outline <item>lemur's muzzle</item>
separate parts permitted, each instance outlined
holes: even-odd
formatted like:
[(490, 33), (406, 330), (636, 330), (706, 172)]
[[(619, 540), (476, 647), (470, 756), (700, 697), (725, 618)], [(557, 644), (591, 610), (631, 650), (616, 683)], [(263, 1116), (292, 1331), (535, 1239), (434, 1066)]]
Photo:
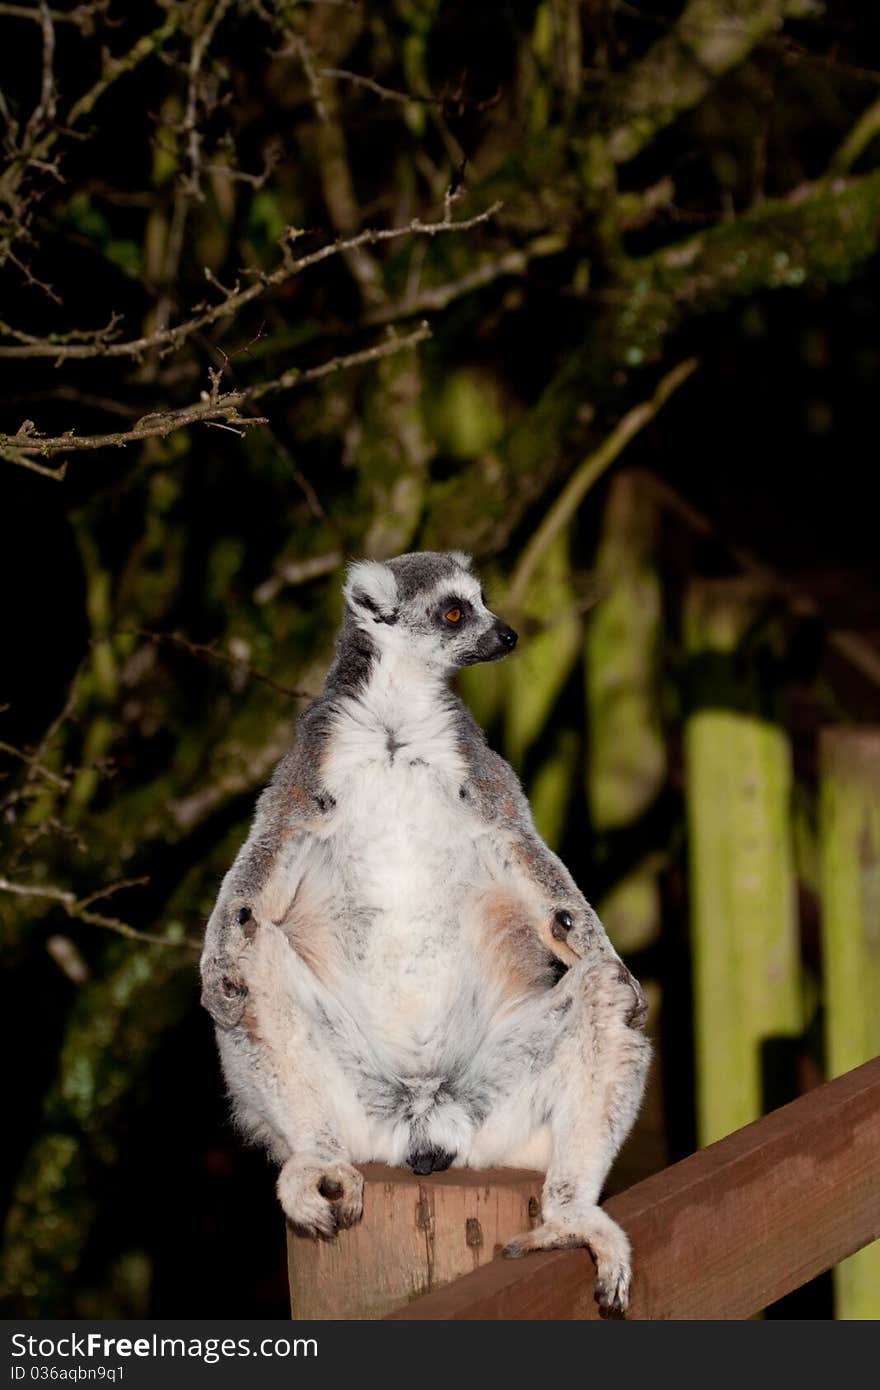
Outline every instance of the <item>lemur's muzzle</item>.
[(463, 657), (462, 664), (469, 665), (501, 659), (515, 648), (518, 638), (517, 632), (497, 619), (477, 640), (474, 645)]

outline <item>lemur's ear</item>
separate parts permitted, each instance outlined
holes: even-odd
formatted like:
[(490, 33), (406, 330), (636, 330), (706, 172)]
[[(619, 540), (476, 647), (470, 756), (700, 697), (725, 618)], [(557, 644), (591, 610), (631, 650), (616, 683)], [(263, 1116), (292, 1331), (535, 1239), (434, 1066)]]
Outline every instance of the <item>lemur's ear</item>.
[(391, 570), (384, 563), (373, 561), (358, 561), (349, 566), (343, 592), (348, 605), (361, 620), (371, 619), (373, 622), (391, 624), (397, 622), (399, 595), (396, 580)]
[(465, 552), (458, 550), (449, 552), (450, 557), (463, 569), (470, 570), (472, 563), (472, 557)]

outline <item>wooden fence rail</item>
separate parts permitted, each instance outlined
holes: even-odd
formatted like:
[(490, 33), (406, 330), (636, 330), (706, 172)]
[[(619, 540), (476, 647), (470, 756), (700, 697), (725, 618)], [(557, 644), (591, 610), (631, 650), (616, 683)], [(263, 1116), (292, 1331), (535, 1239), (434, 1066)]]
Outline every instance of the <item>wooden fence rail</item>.
[[(629, 1317), (647, 1319), (740, 1319), (749, 1317), (880, 1236), (880, 1061), (878, 1057), (609, 1200), (606, 1208), (628, 1232), (633, 1243), (635, 1276)], [(593, 1263), (585, 1250), (530, 1255), (517, 1263), (497, 1259), (389, 1315), (396, 1319), (581, 1319), (598, 1317), (593, 1297)]]

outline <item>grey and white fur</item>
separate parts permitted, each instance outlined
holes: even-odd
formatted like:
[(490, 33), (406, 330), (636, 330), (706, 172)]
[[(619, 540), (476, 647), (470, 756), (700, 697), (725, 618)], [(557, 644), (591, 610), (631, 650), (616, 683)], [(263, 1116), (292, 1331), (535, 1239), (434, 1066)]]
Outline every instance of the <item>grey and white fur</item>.
[(587, 1246), (596, 1261), (599, 1310), (620, 1316), (627, 1306), (631, 1274), (628, 1238), (597, 1204), (606, 1174), (638, 1111), (649, 1061), (644, 995), (611, 946), (599, 918), (537, 832), (518, 780), (448, 684), (456, 668), (506, 656), (517, 636), (490, 611), (467, 555), (424, 552), (350, 565), (345, 589), (345, 616), (323, 692), (300, 716), (296, 739), (259, 801), (251, 833), (225, 878), (206, 931), (202, 962), (203, 1002), (215, 1021), (219, 1050), (237, 1121), (280, 1165), (277, 1193), (288, 1219), (300, 1230), (330, 1237), (362, 1215), (362, 1178), (353, 1164), (377, 1160), (425, 1173), (449, 1166), (530, 1166), (546, 1172), (540, 1224), (505, 1247), (508, 1257), (539, 1249)]

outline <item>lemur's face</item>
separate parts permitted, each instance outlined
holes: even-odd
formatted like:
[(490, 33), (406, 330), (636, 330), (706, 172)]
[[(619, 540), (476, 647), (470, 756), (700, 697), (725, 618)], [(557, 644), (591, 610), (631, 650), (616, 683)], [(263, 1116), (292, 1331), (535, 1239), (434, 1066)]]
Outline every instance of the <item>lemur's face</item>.
[(517, 634), (489, 610), (478, 578), (471, 571), (469, 557), (460, 552), (417, 552), (384, 562), (361, 561), (350, 566), (345, 589), (348, 609), (359, 627), (368, 633), (379, 651), (405, 654), (435, 670), (444, 671), (504, 657), (516, 646)]

